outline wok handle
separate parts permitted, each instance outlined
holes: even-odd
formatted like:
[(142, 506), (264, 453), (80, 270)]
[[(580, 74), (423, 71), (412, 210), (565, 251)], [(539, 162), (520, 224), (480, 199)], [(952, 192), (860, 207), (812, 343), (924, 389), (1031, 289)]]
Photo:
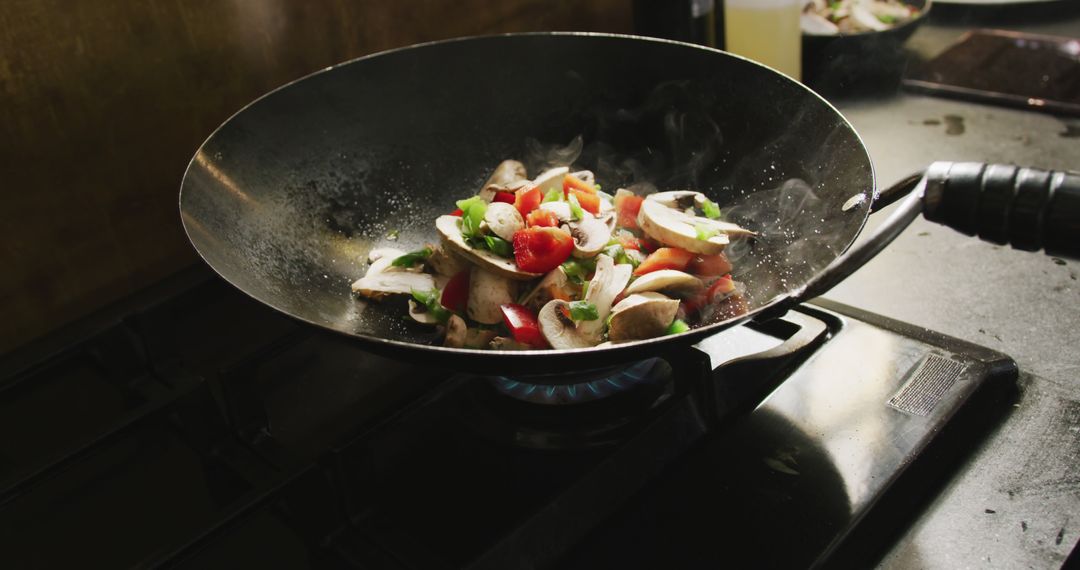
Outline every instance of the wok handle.
[(1080, 174), (1020, 167), (1008, 165), (964, 162), (936, 162), (925, 173), (926, 184), (923, 200), (923, 214), (927, 219), (950, 227), (962, 233), (1001, 245), (1011, 244), (1013, 248), (1026, 251), (1044, 250), (1049, 255), (1080, 259)]
[(793, 304), (798, 303), (820, 296), (848, 277), (876, 255), (897, 237), (922, 212), (922, 190), (925, 186), (925, 176), (913, 175), (904, 179), (880, 194), (890, 203), (902, 196), (907, 195), (901, 204), (883, 224), (877, 227), (873, 234), (865, 241), (854, 246), (836, 259), (802, 288), (792, 293), (789, 298)]
[(870, 209), (876, 211), (906, 195), (902, 203), (872, 235), (840, 256), (801, 290), (792, 293), (790, 301), (797, 303), (822, 295), (852, 274), (889, 244), (921, 213), (929, 220), (948, 226), (968, 235), (976, 235), (985, 240), (1027, 251), (1043, 250), (1050, 255), (1080, 259), (1080, 174), (995, 164), (935, 162), (923, 174), (907, 177), (880, 194)]

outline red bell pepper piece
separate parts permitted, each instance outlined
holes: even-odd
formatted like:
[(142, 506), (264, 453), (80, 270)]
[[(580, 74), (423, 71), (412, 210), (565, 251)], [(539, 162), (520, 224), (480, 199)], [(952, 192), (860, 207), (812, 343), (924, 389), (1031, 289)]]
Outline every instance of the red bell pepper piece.
[(614, 204), (617, 215), (617, 226), (630, 229), (639, 229), (637, 222), (637, 218), (644, 198), (639, 196), (627, 193), (618, 193), (614, 199)]
[(548, 227), (530, 227), (518, 231), (514, 234), (512, 242), (516, 262), (519, 269), (526, 272), (543, 273), (553, 270), (569, 258), (574, 248), (573, 238), (566, 232), (558, 228)]
[(502, 304), (500, 307), (505, 325), (510, 331), (515, 341), (528, 345), (534, 348), (548, 348), (549, 346), (541, 331), (536, 314), (530, 309), (524, 306), (516, 304)]
[(707, 302), (713, 302), (719, 298), (723, 298), (736, 290), (735, 284), (730, 275), (724, 275), (715, 281), (707, 290), (705, 294)]
[(665, 269), (672, 269), (684, 271), (695, 255), (688, 251), (678, 248), (666, 247), (662, 247), (650, 254), (646, 258), (637, 268), (633, 274), (639, 276), (654, 271)]
[(515, 200), (513, 204), (518, 210), (522, 217), (526, 216), (531, 212), (539, 207), (543, 199), (543, 194), (538, 187), (533, 187), (526, 189), (518, 189), (515, 195)]
[(470, 269), (465, 269), (454, 275), (447, 283), (442, 292), (440, 299), (440, 304), (450, 310), (462, 314), (466, 312), (470, 281)]
[(582, 191), (576, 188), (572, 188), (570, 191), (577, 199), (581, 208), (595, 215), (599, 214), (600, 204), (600, 197), (595, 193), (590, 193)]
[(720, 253), (715, 255), (698, 254), (688, 263), (687, 271), (692, 274), (708, 276), (723, 275), (730, 273), (732, 266), (724, 254)]
[(568, 198), (569, 193), (573, 188), (589, 194), (596, 194), (597, 192), (596, 187), (568, 173), (565, 175), (563, 183), (564, 197)]
[(535, 226), (546, 227), (559, 227), (559, 222), (558, 218), (553, 212), (538, 208), (530, 212), (526, 218), (527, 225), (531, 227)]
[(516, 195), (514, 192), (504, 191), (497, 191), (494, 196), (493, 202), (501, 202), (510, 204), (514, 205), (516, 202)]

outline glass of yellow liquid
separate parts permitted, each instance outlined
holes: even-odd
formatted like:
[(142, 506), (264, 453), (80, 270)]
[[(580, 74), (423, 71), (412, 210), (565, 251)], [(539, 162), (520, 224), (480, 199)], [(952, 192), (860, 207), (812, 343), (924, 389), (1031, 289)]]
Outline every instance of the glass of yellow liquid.
[(801, 79), (801, 38), (800, 17), (803, 0), (724, 0), (725, 50), (764, 64), (797, 80)]

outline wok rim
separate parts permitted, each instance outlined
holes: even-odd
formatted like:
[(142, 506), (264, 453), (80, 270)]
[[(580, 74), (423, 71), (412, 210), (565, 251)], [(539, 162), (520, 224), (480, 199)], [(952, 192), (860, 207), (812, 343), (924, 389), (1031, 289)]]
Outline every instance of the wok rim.
[[(636, 361), (680, 348), (689, 348), (690, 344), (751, 320), (764, 313), (774, 314), (780, 305), (806, 301), (800, 297), (805, 286), (823, 272), (818, 272), (799, 287), (774, 297), (756, 308), (734, 318), (676, 334), (609, 345), (577, 349), (539, 349), (512, 351), (454, 348), (389, 339), (340, 329), (292, 313), (261, 299), (238, 285), (210, 262), (193, 239), (186, 220), (184, 205), (184, 191), (196, 160), (210, 142), (239, 116), (261, 101), (304, 81), (369, 59), (414, 50), (466, 42), (522, 37), (594, 37), (672, 45), (709, 52), (736, 59), (779, 75), (823, 104), (853, 135), (869, 169), (870, 205), (876, 200), (879, 193), (875, 167), (862, 137), (846, 117), (829, 101), (805, 85), (770, 67), (742, 56), (714, 48), (686, 42), (628, 34), (573, 31), (542, 31), (463, 36), (403, 46), (365, 55), (326, 67), (285, 83), (253, 99), (228, 117), (207, 136), (190, 159), (181, 180), (178, 201), (182, 225), (187, 239), (204, 263), (230, 285), (261, 304), (300, 322), (356, 340), (380, 353), (397, 355), (420, 351), (442, 362), (453, 360), (461, 366), (458, 370), (484, 372), (519, 369), (528, 362), (534, 374), (545, 375), (573, 359), (593, 358), (596, 362), (580, 370), (606, 367), (616, 363)], [(852, 238), (834, 258), (838, 258), (851, 248), (865, 228), (870, 212), (869, 204)], [(632, 358), (619, 358), (635, 353)], [(542, 364), (542, 358), (551, 360)]]

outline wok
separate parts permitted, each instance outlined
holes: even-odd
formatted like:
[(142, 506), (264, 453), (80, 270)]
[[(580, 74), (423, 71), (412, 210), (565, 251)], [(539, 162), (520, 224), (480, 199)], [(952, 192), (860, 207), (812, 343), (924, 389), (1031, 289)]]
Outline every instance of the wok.
[[(662, 355), (750, 319), (765, 319), (826, 291), (879, 251), (919, 213), (995, 241), (1012, 241), (1016, 246), (1076, 256), (1080, 199), (1080, 177), (1011, 167), (941, 163), (878, 194), (872, 163), (859, 136), (837, 110), (809, 89), (766, 67), (720, 51), (668, 41), (600, 34), (547, 33), (470, 38), (432, 43), (377, 54), (329, 68), (282, 87), (249, 104), (219, 127), (196, 152), (181, 183), (180, 208), (185, 231), (201, 256), (220, 276), (252, 297), (301, 321), (351, 336), (372, 351), (422, 363), (483, 372), (538, 374), (584, 371)], [(501, 352), (432, 346), (433, 333), (403, 320), (404, 309), (354, 298), (348, 285), (365, 272), (366, 252), (375, 247), (392, 245), (407, 251), (438, 240), (433, 219), (453, 209), (454, 201), (476, 193), (495, 165), (507, 157), (524, 160), (532, 177), (544, 166), (570, 163), (593, 170), (607, 190), (647, 182), (662, 190), (690, 188), (702, 191), (724, 208), (725, 216), (760, 232), (760, 237), (728, 246), (735, 279), (746, 284), (747, 313), (678, 335), (591, 349)], [(846, 254), (872, 210), (916, 188), (874, 236)]]

